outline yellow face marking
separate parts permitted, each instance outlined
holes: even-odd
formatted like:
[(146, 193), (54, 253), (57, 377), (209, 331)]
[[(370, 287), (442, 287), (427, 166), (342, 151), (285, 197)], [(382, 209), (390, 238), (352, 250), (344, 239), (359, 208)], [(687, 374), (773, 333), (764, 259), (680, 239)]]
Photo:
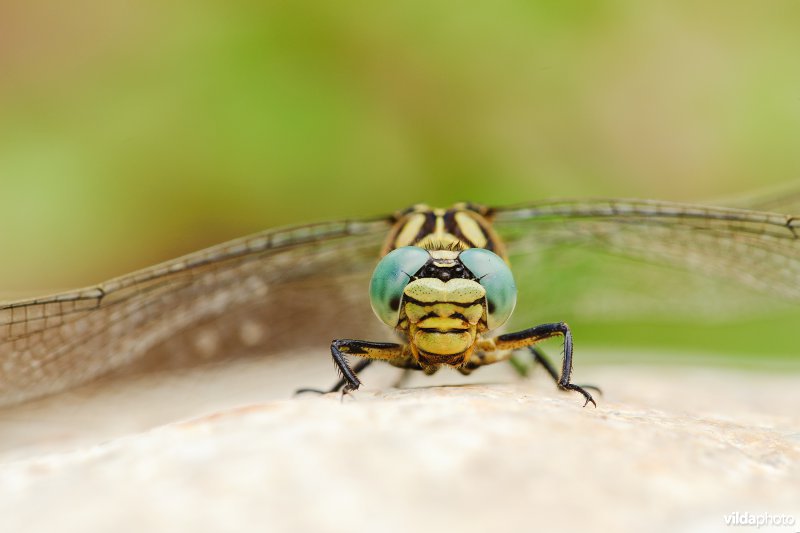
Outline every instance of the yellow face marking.
[(434, 316), (423, 320), (424, 317), (432, 313), (436, 315), (436, 319), (441, 319), (456, 320), (459, 324), (464, 322), (461, 320), (448, 318), (455, 314), (459, 314), (463, 315), (467, 322), (463, 327), (477, 324), (483, 316), (484, 310), (482, 303), (477, 304), (467, 307), (456, 304), (448, 303), (440, 303), (422, 306), (408, 302), (404, 305), (404, 310), (409, 322), (415, 324), (419, 327), (428, 328), (441, 328), (445, 329), (458, 327), (454, 321), (445, 327), (436, 322)]
[(431, 256), (435, 261), (436, 266), (443, 266), (447, 261), (451, 262), (455, 260), (458, 256), (460, 252), (448, 250), (430, 250), (429, 252)]
[(450, 302), (464, 304), (471, 303), (477, 300), (485, 298), (485, 289), (478, 283), (472, 280), (457, 278), (445, 282), (435, 278), (423, 278), (411, 282), (405, 287), (404, 292), (407, 296), (422, 303)]
[(485, 329), (480, 320), (485, 317), (485, 289), (475, 281), (458, 278), (446, 282), (433, 278), (424, 278), (413, 281), (406, 286), (404, 294), (415, 301), (406, 301), (403, 307), (404, 318), (403, 322), (414, 354), (422, 364), (443, 364), (460, 365), (469, 356), (481, 330)]
[(426, 352), (440, 355), (461, 353), (467, 350), (474, 342), (475, 337), (473, 332), (468, 331), (444, 333), (439, 333), (416, 330), (413, 341), (416, 346)]
[(477, 247), (481, 248), (485, 247), (488, 241), (479, 223), (471, 216), (465, 212), (456, 212), (454, 218), (464, 236)]
[[(424, 329), (435, 329), (443, 331), (457, 329), (465, 329), (469, 328), (471, 324), (470, 321), (453, 317), (452, 314), (448, 315), (438, 315), (439, 309), (438, 306), (434, 312), (439, 316), (430, 317), (416, 322), (416, 327)], [(478, 314), (478, 319), (481, 317)]]

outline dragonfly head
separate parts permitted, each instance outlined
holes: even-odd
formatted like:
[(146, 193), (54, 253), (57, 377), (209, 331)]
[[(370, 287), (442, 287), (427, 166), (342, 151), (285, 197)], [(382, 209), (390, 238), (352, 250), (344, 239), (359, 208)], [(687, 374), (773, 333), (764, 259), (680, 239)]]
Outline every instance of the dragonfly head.
[(405, 333), (414, 354), (423, 366), (443, 364), (460, 365), (468, 359), (480, 334), (498, 327), (509, 318), (516, 302), (516, 289), (510, 269), (500, 257), (485, 249), (473, 248), (465, 250), (427, 250), (417, 247), (409, 246), (393, 250), (381, 260), (375, 270), (370, 285), (370, 298), (374, 312), (384, 323)]

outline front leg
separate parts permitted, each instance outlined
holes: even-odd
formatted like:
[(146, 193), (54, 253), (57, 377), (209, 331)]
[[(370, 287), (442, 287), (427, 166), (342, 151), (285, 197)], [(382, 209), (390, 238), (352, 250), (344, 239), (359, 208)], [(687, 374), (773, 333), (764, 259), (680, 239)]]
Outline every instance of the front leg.
[[(584, 406), (590, 402), (597, 406), (590, 393), (581, 387), (571, 383), (573, 341), (571, 333), (566, 323), (561, 322), (540, 325), (517, 332), (501, 335), (492, 339), (481, 341), (477, 348), (482, 353), (469, 361), (468, 366), (480, 366), (508, 358), (513, 350), (531, 346), (541, 341), (560, 335), (564, 337), (564, 357), (561, 374), (557, 383), (559, 388), (578, 392), (583, 395), (586, 400)], [(505, 352), (504, 355), (496, 355), (490, 352)]]
[[(550, 360), (542, 350), (536, 346), (528, 346), (527, 349), (533, 357), (535, 363), (540, 364), (551, 378), (558, 384), (560, 381), (559, 375), (556, 369)], [(584, 384), (580, 386), (585, 389), (592, 389), (601, 395), (602, 395), (602, 391), (598, 386)]]
[[(315, 388), (309, 388), (307, 387), (296, 389), (294, 394), (296, 395), (304, 393), (311, 393), (322, 394), (338, 392), (347, 384), (347, 380), (343, 376), (328, 390), (323, 390)], [(352, 368), (351, 373), (357, 375), (372, 363), (372, 360), (368, 359), (361, 360)]]
[(361, 384), (354, 370), (349, 366), (346, 356), (351, 354), (366, 358), (368, 360), (382, 360), (394, 365), (405, 368), (410, 366), (412, 358), (408, 346), (394, 343), (384, 343), (347, 339), (335, 340), (331, 343), (331, 353), (335, 364), (343, 380), (345, 381), (343, 391), (345, 393), (357, 390)]

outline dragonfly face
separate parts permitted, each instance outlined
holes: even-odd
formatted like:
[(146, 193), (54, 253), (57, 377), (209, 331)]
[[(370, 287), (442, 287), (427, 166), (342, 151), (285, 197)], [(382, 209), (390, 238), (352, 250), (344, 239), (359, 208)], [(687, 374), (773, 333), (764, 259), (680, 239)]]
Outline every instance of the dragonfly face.
[(401, 318), (398, 329), (406, 334), (413, 356), (421, 366), (426, 367), (443, 364), (459, 366), (465, 363), (473, 351), (479, 335), (486, 331), (486, 303), (485, 290), (473, 280), (465, 279), (455, 279), (444, 282), (436, 278), (424, 278), (413, 281), (404, 291)]
[[(461, 366), (469, 360), (480, 335), (503, 324), (509, 317), (516, 301), (516, 291), (512, 274), (503, 260), (495, 254), (485, 249), (447, 250), (428, 250), (415, 246), (407, 246), (393, 250), (382, 259), (376, 268), (370, 284), (371, 303), (377, 317), (407, 338), (413, 357), (424, 368), (442, 364)], [(445, 245), (453, 248), (461, 245), (456, 241)]]

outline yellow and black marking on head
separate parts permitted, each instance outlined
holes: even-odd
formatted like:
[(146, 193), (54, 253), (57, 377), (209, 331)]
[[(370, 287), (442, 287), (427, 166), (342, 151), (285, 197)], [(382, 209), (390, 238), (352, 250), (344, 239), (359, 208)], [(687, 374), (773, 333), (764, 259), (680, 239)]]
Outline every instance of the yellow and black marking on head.
[(382, 255), (404, 246), (419, 246), (427, 249), (482, 248), (489, 250), (506, 260), (505, 246), (491, 227), (491, 210), (481, 205), (466, 203), (458, 203), (447, 209), (436, 209), (423, 204), (418, 204), (398, 213), (395, 217), (395, 224), (384, 245)]
[(447, 250), (430, 251), (431, 259), (414, 277), (403, 291), (403, 301), (398, 328), (406, 333), (414, 356), (422, 366), (446, 364), (457, 366), (463, 364), (469, 359), (479, 335), (487, 329), (486, 291), (458, 259), (459, 251)]

